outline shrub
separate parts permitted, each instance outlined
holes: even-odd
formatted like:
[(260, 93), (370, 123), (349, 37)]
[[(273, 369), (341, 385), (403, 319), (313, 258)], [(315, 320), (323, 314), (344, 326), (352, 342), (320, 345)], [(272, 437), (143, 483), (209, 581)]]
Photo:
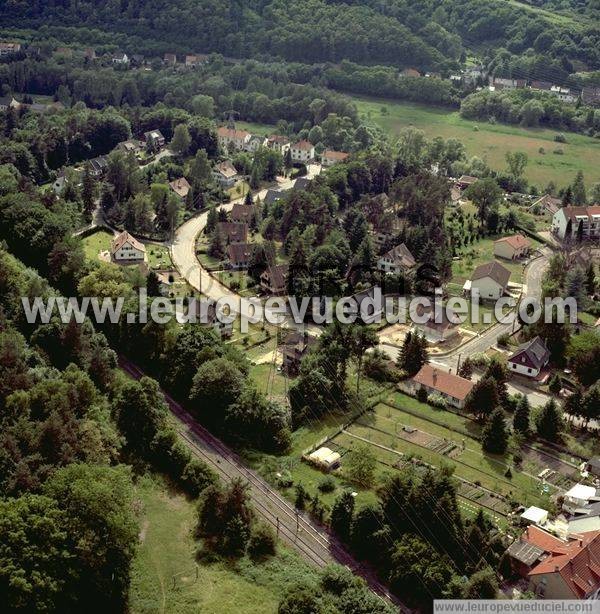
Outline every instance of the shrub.
[(557, 148), (552, 152), (556, 155), (562, 155), (564, 154), (564, 150), (561, 148)]
[(417, 400), (418, 400), (423, 403), (427, 403), (428, 397), (426, 389), (422, 387), (420, 387), (417, 391), (416, 396)]
[(319, 483), (317, 487), (320, 492), (325, 493), (330, 493), (334, 491), (336, 487), (336, 482), (332, 476), (325, 476)]
[(266, 558), (275, 554), (276, 548), (276, 537), (273, 532), (272, 528), (264, 523), (260, 522), (253, 527), (248, 544), (248, 553), (251, 558), (255, 560), (258, 560)]
[(564, 134), (563, 133), (559, 133), (554, 137), (554, 141), (560, 143), (567, 143), (567, 140)]
[(510, 337), (508, 333), (504, 333), (500, 335), (499, 335), (497, 339), (497, 344), (502, 347), (506, 347), (509, 345), (509, 341)]
[(287, 470), (281, 471), (278, 477), (277, 475), (277, 479), (276, 483), (279, 488), (289, 488), (294, 485), (293, 479), (291, 473)]
[(538, 152), (542, 155), (546, 154), (545, 153), (545, 149), (544, 147), (540, 147), (538, 150)]

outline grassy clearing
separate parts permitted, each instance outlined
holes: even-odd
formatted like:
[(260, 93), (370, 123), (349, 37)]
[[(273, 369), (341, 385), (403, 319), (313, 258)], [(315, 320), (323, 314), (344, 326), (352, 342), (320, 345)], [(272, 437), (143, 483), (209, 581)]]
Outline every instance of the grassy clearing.
[(100, 230), (82, 239), (83, 247), (86, 259), (89, 261), (97, 261), (100, 252), (110, 250), (113, 236), (110, 232), (104, 230)]
[(275, 614), (280, 599), (289, 585), (316, 572), (291, 552), (280, 545), (277, 557), (258, 565), (246, 559), (231, 561), (199, 562), (196, 580), (196, 544), (193, 537), (195, 518), (195, 505), (180, 495), (169, 491), (159, 479), (144, 477), (136, 487), (136, 495), (141, 502), (140, 525), (140, 544), (133, 564), (130, 594), (130, 611), (134, 614), (160, 613), (189, 614), (200, 612), (218, 612), (222, 614), (256, 613)]
[(161, 245), (147, 244), (146, 247), (148, 262), (149, 266), (153, 269), (168, 269), (173, 267), (169, 251), (167, 247)]
[[(464, 144), (469, 156), (477, 156), (483, 159), (495, 170), (506, 170), (505, 154), (509, 151), (524, 151), (530, 158), (525, 174), (531, 182), (543, 188), (551, 181), (561, 186), (573, 181), (578, 170), (582, 170), (589, 187), (600, 180), (600, 140), (573, 133), (567, 133), (567, 144), (554, 143), (554, 137), (558, 131), (544, 128), (528, 129), (517, 126), (470, 121), (462, 118), (458, 112), (436, 107), (383, 99), (353, 97), (361, 115), (366, 120), (378, 125), (392, 136), (399, 134), (403, 129), (412, 126), (424, 131), (429, 138), (440, 136), (445, 139), (456, 138)], [(563, 156), (552, 153), (559, 146), (564, 151)], [(545, 154), (540, 153), (540, 148), (545, 150)]]
[(272, 124), (268, 124), (256, 123), (241, 121), (236, 121), (236, 128), (250, 132), (253, 134), (268, 136), (276, 132), (276, 126)]

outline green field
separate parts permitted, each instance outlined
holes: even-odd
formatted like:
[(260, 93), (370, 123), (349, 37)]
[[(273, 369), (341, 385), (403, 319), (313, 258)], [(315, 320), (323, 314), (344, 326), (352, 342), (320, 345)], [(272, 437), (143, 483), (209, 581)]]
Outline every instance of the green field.
[[(530, 158), (525, 174), (531, 182), (543, 188), (552, 180), (560, 187), (572, 182), (578, 170), (583, 171), (588, 186), (600, 181), (600, 140), (573, 133), (566, 133), (567, 144), (554, 143), (554, 138), (558, 131), (547, 129), (527, 129), (516, 126), (469, 121), (461, 118), (458, 112), (436, 107), (382, 99), (353, 97), (361, 116), (368, 122), (374, 123), (393, 136), (397, 135), (404, 129), (411, 126), (423, 130), (429, 138), (440, 136), (445, 139), (456, 138), (464, 144), (468, 155), (483, 158), (494, 170), (506, 170), (505, 155), (507, 151), (524, 151)], [(559, 147), (563, 149), (564, 155), (557, 155), (552, 152)], [(545, 154), (538, 153), (540, 148), (544, 148)]]
[(113, 237), (112, 233), (104, 230), (100, 230), (82, 239), (85, 256), (88, 261), (97, 261), (99, 253), (103, 251), (109, 251)]
[(143, 477), (136, 488), (135, 496), (139, 501), (140, 543), (133, 563), (130, 593), (130, 613), (135, 614), (190, 614), (199, 612), (227, 614), (275, 613), (280, 599), (289, 585), (315, 573), (293, 553), (280, 545), (277, 556), (263, 563), (255, 564), (245, 558), (238, 561), (197, 562), (196, 554), (198, 545), (194, 540), (195, 504), (172, 492), (157, 478)]
[(271, 124), (266, 124), (256, 123), (241, 121), (235, 121), (236, 129), (245, 130), (253, 134), (268, 136), (276, 132), (276, 126)]
[(170, 255), (169, 250), (166, 246), (151, 244), (147, 244), (146, 247), (148, 262), (149, 266), (154, 269), (169, 269), (173, 267)]

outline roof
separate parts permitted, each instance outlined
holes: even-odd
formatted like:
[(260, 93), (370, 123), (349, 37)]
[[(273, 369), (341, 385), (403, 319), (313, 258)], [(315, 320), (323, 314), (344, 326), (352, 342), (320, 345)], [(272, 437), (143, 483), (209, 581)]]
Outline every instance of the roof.
[(457, 183), (469, 185), (473, 184), (478, 181), (478, 178), (473, 176), (463, 175), (457, 180)]
[(413, 381), (444, 394), (448, 395), (460, 400), (464, 400), (467, 396), (473, 387), (474, 383), (461, 377), (444, 371), (428, 364), (425, 364), (418, 373), (414, 376)]
[(521, 516), (521, 518), (532, 522), (536, 524), (542, 523), (546, 521), (548, 517), (548, 511), (541, 508), (535, 506), (531, 506), (525, 510)]
[(511, 544), (507, 550), (507, 553), (513, 558), (523, 563), (528, 566), (531, 566), (543, 556), (545, 551), (541, 548), (525, 541), (517, 540)]
[(102, 172), (108, 167), (108, 162), (105, 156), (99, 156), (88, 161), (93, 171)]
[(534, 526), (530, 526), (520, 539), (543, 550), (548, 555), (529, 572), (530, 576), (542, 574), (558, 573), (576, 598), (584, 598), (596, 590), (600, 585), (600, 531), (595, 531), (580, 533), (567, 540), (561, 540)]
[(327, 158), (335, 160), (342, 161), (349, 157), (349, 153), (339, 151), (331, 150), (325, 150), (322, 155), (323, 158)]
[(233, 178), (238, 174), (237, 170), (232, 163), (228, 159), (218, 164), (215, 168), (215, 172), (216, 172), (227, 178)]
[(600, 205), (596, 205), (592, 206), (573, 206), (563, 207), (560, 209), (564, 214), (566, 218), (575, 221), (577, 220), (577, 218), (583, 217), (600, 216)]
[(390, 260), (395, 264), (407, 268), (413, 268), (416, 264), (416, 260), (410, 251), (404, 243), (400, 244), (391, 249), (381, 257)]
[(600, 457), (595, 457), (590, 459), (587, 463), (588, 466), (594, 469), (596, 469), (600, 470)]
[(264, 204), (270, 204), (285, 197), (288, 190), (279, 189), (275, 189), (271, 188), (267, 192), (264, 198)]
[(529, 360), (530, 363), (537, 369), (539, 369), (546, 365), (550, 357), (550, 352), (543, 341), (538, 335), (536, 337), (520, 345), (516, 351), (508, 358), (508, 362), (516, 362), (517, 357), (524, 353)]
[(230, 222), (218, 222), (217, 226), (219, 230), (225, 237), (230, 243), (246, 242), (248, 226), (244, 223)]
[(231, 211), (230, 216), (233, 221), (240, 220), (248, 222), (252, 216), (254, 211), (254, 207), (252, 205), (248, 205), (240, 203), (235, 203)]
[(326, 447), (322, 447), (317, 450), (311, 453), (308, 457), (312, 460), (325, 465), (330, 466), (339, 461), (341, 457), (339, 453), (334, 452), (330, 449)]
[(298, 177), (295, 181), (293, 187), (293, 189), (305, 189), (309, 186), (311, 181), (309, 178), (305, 177)]
[(180, 197), (182, 198), (186, 198), (191, 188), (189, 183), (185, 177), (181, 177), (169, 183), (170, 188)]
[(145, 246), (126, 231), (125, 231), (120, 234), (112, 241), (111, 248), (111, 253), (113, 254), (117, 251), (124, 245), (127, 243), (129, 243), (135, 248), (143, 252), (147, 251), (146, 250)]
[(272, 289), (282, 289), (285, 285), (285, 278), (287, 274), (288, 268), (287, 264), (280, 264), (278, 265), (270, 266), (262, 273), (261, 278), (267, 282)]
[(402, 71), (403, 76), (420, 77), (421, 73), (417, 70), (413, 68), (407, 68)]
[(290, 143), (290, 139), (288, 137), (274, 134), (269, 136), (267, 140), (269, 144), (270, 143), (276, 143), (280, 145), (285, 145)]
[(564, 498), (571, 498), (575, 499), (588, 500), (596, 496), (596, 488), (592, 486), (588, 486), (583, 484), (577, 484), (564, 494)]
[(441, 332), (458, 326), (463, 323), (460, 315), (446, 305), (439, 312), (440, 317), (436, 316), (436, 311), (432, 306), (426, 307), (419, 305), (416, 310), (419, 317), (423, 316), (425, 313), (429, 313), (430, 317), (425, 323), (421, 325), (425, 328), (435, 330)]
[(500, 264), (495, 261), (492, 261), (478, 266), (474, 271), (471, 277), (471, 281), (474, 281), (489, 277), (504, 288), (506, 287), (510, 278), (510, 271)]
[(250, 132), (243, 130), (239, 130), (225, 126), (222, 126), (217, 129), (217, 135), (222, 138), (225, 138), (239, 140), (244, 140), (250, 136)]
[(531, 241), (527, 238), (520, 234), (510, 236), (501, 238), (493, 242), (496, 243), (506, 243), (511, 246), (514, 250), (518, 250), (530, 247)]
[(562, 203), (561, 199), (552, 196), (548, 194), (546, 194), (533, 202), (532, 207), (540, 205), (546, 208), (549, 212), (554, 214), (560, 208)]
[(247, 243), (236, 243), (228, 245), (227, 250), (228, 258), (231, 263), (248, 262), (252, 254), (252, 245)]
[(157, 139), (164, 139), (164, 137), (161, 132), (160, 130), (156, 129), (144, 133), (144, 136), (147, 141), (148, 138)]
[(295, 149), (306, 150), (310, 151), (313, 147), (312, 143), (306, 140), (300, 140), (292, 145), (292, 148)]

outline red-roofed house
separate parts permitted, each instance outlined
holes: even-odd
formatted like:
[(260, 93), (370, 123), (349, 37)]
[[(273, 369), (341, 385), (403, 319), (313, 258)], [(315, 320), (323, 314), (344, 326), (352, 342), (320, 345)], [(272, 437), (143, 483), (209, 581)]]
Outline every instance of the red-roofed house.
[(291, 145), (291, 158), (293, 162), (302, 163), (306, 163), (313, 159), (315, 155), (315, 151), (314, 147), (310, 142), (305, 140), (302, 140), (298, 142)]
[(146, 250), (145, 246), (126, 231), (124, 231), (113, 240), (111, 246), (111, 254), (112, 260), (116, 263), (124, 263), (144, 261), (146, 256)]
[(471, 381), (453, 374), (444, 371), (429, 364), (425, 364), (412, 380), (415, 387), (415, 391), (423, 388), (430, 394), (437, 394), (443, 397), (449, 405), (459, 408), (463, 408), (467, 397), (474, 385)]
[(339, 151), (331, 150), (325, 150), (322, 155), (322, 164), (324, 167), (328, 167), (332, 166), (337, 163), (341, 162), (345, 160), (349, 157), (349, 153)]
[(600, 595), (600, 531), (587, 532), (574, 535), (566, 540), (562, 540), (535, 526), (529, 526), (518, 542), (513, 543), (508, 551), (509, 555), (520, 564), (519, 572), (529, 578), (531, 591), (539, 598), (548, 599), (597, 599)]
[(244, 149), (245, 145), (249, 140), (251, 135), (248, 131), (242, 130), (238, 130), (232, 127), (222, 126), (217, 129), (218, 142), (220, 146), (226, 149), (231, 145), (237, 149), (240, 150)]
[(505, 259), (512, 260), (523, 258), (529, 253), (531, 246), (531, 241), (527, 238), (520, 234), (505, 237), (494, 241), (494, 256), (500, 257)]
[(551, 228), (552, 232), (562, 240), (569, 240), (577, 237), (581, 232), (582, 238), (596, 238), (600, 237), (600, 205), (593, 206), (576, 206), (562, 207), (554, 214)]

